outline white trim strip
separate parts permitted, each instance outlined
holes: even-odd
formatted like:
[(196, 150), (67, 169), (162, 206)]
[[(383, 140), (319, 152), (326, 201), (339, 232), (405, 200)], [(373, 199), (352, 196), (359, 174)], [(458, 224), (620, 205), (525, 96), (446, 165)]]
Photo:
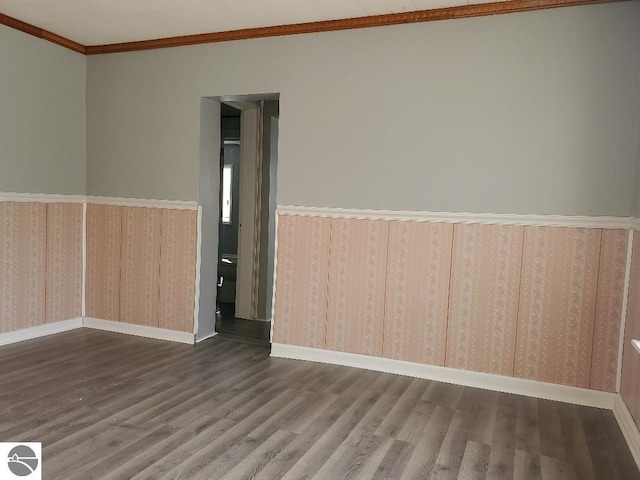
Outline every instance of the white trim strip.
[(82, 219), (82, 274), (81, 311), (82, 317), (86, 316), (86, 290), (87, 268), (87, 204), (83, 202)]
[(124, 206), (135, 207), (158, 208), (185, 210), (197, 210), (198, 206), (197, 202), (193, 201), (162, 200), (150, 199), (137, 199), (113, 197), (87, 196), (85, 201), (90, 204)]
[(50, 323), (38, 326), (0, 334), (0, 345), (6, 345), (23, 341), (37, 338), (80, 328), (82, 327), (82, 318), (78, 318)]
[(272, 280), (273, 284), (272, 295), (271, 322), (270, 326), (269, 339), (270, 342), (273, 342), (274, 334), (274, 322), (276, 307), (276, 289), (278, 254), (278, 237), (279, 219), (277, 214), (275, 217), (274, 253), (275, 251), (274, 258), (273, 275)]
[(623, 298), (621, 312), (621, 323), (619, 335), (619, 345), (616, 382), (616, 392), (620, 392), (622, 371), (623, 352), (627, 314), (628, 304), (628, 296), (632, 263), (632, 259), (634, 238), (634, 230), (630, 229), (628, 233), (628, 240), (625, 273), (623, 292)]
[(640, 431), (622, 398), (620, 395), (616, 395), (613, 411), (615, 417), (619, 425), (624, 437), (639, 468), (640, 468)]
[(566, 402), (573, 404), (612, 409), (614, 405), (616, 394), (581, 388), (497, 375), (415, 363), (378, 357), (273, 343), (271, 352), (271, 356), (276, 357), (312, 361), (359, 368), (438, 381), (448, 383), (551, 400)]
[(640, 341), (635, 339), (632, 339), (631, 342), (634, 348), (640, 353)]
[(83, 317), (83, 326), (89, 328), (145, 337), (182, 343), (190, 344), (194, 344), (195, 339), (193, 333), (175, 331), (153, 327), (137, 325), (88, 317)]
[(326, 208), (295, 206), (280, 206), (276, 207), (279, 215), (315, 216), (319, 217), (406, 221), (475, 224), (510, 225), (545, 226), (616, 229), (629, 229), (631, 224), (630, 217), (594, 216), (572, 216), (550, 215), (522, 214), (464, 213), (376, 210), (362, 209)]
[[(196, 253), (196, 263), (194, 307), (193, 319), (194, 335), (197, 336), (199, 326), (200, 290), (200, 285), (201, 273), (200, 273), (202, 257), (202, 206), (198, 206), (197, 211), (197, 224)], [(215, 325), (214, 330), (215, 332)]]
[(214, 337), (218, 335), (218, 332), (212, 332), (212, 333), (204, 337), (199, 339), (197, 337), (195, 340), (196, 343), (200, 343), (204, 341)]
[(28, 202), (39, 203), (87, 203), (105, 205), (157, 208), (188, 210), (196, 210), (198, 205), (196, 201), (159, 200), (153, 199), (138, 199), (114, 197), (90, 196), (81, 195), (47, 194), (17, 193), (13, 192), (0, 192), (0, 202), (20, 202), (24, 203)]
[(23, 203), (27, 202), (40, 203), (85, 203), (85, 195), (46, 194), (20, 193), (10, 192), (0, 192), (0, 202), (19, 202)]
[[(289, 206), (279, 205), (276, 212), (280, 215), (291, 215), (382, 220), (479, 224), (512, 225), (553, 226), (614, 229), (631, 228), (640, 231), (640, 219), (632, 217), (596, 216), (577, 216), (521, 214), (470, 213), (413, 211), (403, 211), (322, 207)], [(50, 203), (87, 203), (105, 205), (192, 210), (196, 210), (198, 205), (197, 201), (191, 201), (95, 196), (56, 194), (41, 194), (10, 192), (0, 192), (0, 201)]]

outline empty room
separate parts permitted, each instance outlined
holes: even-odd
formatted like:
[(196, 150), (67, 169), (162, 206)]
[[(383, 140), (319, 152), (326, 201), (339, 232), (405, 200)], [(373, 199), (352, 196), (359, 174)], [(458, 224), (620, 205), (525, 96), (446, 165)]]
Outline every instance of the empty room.
[(0, 0), (0, 480), (319, 479), (511, 479), (640, 480), (640, 1), (562, 0), (470, 0), (198, 0), (172, 1)]

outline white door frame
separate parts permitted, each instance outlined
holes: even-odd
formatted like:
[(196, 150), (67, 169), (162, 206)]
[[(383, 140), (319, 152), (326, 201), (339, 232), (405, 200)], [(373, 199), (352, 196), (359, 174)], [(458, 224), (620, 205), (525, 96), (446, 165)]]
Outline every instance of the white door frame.
[(205, 98), (200, 99), (200, 148), (199, 171), (199, 229), (198, 233), (199, 245), (198, 270), (196, 278), (196, 305), (194, 309), (194, 328), (195, 338), (198, 342), (215, 335), (216, 300), (217, 290), (217, 263), (219, 212), (220, 162), (220, 101), (216, 98)]
[(235, 314), (236, 318), (255, 319), (257, 314), (257, 280), (259, 252), (260, 212), (262, 155), (261, 140), (262, 125), (260, 120), (261, 116), (260, 108), (258, 103), (254, 103), (248, 109), (246, 103), (241, 113), (240, 172), (240, 187), (238, 246), (238, 257), (236, 291)]

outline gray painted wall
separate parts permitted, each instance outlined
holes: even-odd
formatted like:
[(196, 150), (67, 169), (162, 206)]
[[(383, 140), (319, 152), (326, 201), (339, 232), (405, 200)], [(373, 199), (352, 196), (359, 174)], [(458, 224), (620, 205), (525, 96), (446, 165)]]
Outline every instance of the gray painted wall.
[(9, 192), (38, 193), (85, 194), (85, 163), (86, 159), (85, 136), (86, 58), (82, 55), (16, 30), (0, 25), (0, 191)]
[(258, 319), (270, 320), (272, 312), (273, 282), (275, 251), (276, 205), (277, 187), (278, 151), (278, 138), (277, 119), (279, 114), (277, 101), (264, 101), (261, 108), (262, 122), (262, 173), (261, 196), (261, 221), (259, 267), (258, 280), (258, 302), (257, 307)]
[(279, 204), (412, 210), (601, 215), (630, 215), (634, 196), (640, 126), (640, 2), (622, 2), (470, 19), (244, 41), (88, 57), (88, 138), (87, 187), (89, 194), (192, 200), (198, 199), (198, 145), (200, 97), (280, 91)]
[(198, 201), (201, 206), (201, 249), (199, 305), (196, 334), (197, 341), (207, 338), (215, 332), (215, 321), (217, 286), (218, 242), (219, 226), (220, 142), (220, 103), (216, 100), (203, 98), (200, 102), (200, 126), (198, 134), (199, 140), (199, 168), (201, 172), (199, 179), (199, 196)]
[(270, 117), (270, 176), (269, 210), (268, 254), (267, 261), (266, 289), (266, 319), (272, 319), (274, 284), (273, 280), (274, 276), (276, 248), (276, 226), (277, 177), (278, 145), (279, 129), (278, 131), (279, 120), (277, 116)]

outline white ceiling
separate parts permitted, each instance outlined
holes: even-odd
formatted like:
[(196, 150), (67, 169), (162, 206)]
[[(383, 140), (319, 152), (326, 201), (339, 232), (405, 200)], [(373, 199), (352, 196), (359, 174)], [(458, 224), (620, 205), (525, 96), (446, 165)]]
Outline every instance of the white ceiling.
[(0, 0), (0, 12), (88, 46), (215, 32), (325, 20), (337, 19), (465, 5), (469, 3), (484, 3), (488, 0), (383, 0)]

